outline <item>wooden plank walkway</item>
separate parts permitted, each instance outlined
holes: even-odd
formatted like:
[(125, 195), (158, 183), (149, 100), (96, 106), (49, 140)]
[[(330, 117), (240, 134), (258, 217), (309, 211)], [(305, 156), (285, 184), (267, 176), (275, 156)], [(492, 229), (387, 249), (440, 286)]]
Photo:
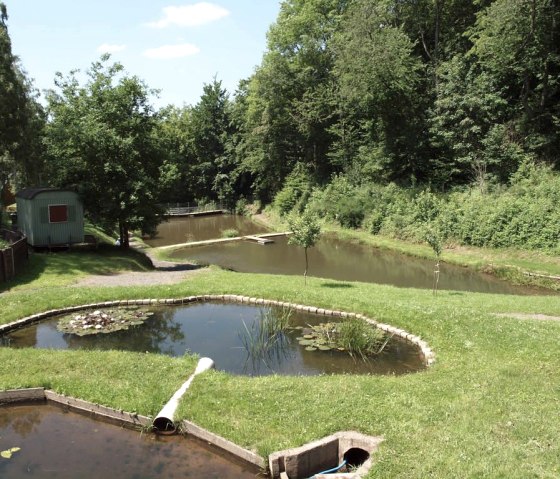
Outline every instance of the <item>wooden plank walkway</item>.
[[(247, 237), (239, 236), (240, 237), (226, 238), (221, 238), (217, 239), (192, 242), (162, 246), (153, 248), (156, 250), (169, 250), (178, 249), (184, 247), (189, 247), (207, 245), (221, 243), (225, 243), (229, 242), (238, 241), (245, 239)], [(281, 236), (287, 236), (293, 233), (289, 230), (288, 232), (274, 233), (268, 233), (252, 235), (256, 238), (263, 239), (271, 238)]]
[(191, 211), (187, 208), (170, 208), (165, 214), (165, 216), (176, 217), (202, 216), (224, 214), (225, 210), (218, 209), (214, 210), (200, 211)]
[(274, 242), (273, 240), (265, 238), (265, 237), (256, 236), (248, 235), (249, 236), (244, 236), (244, 239), (256, 242), (259, 244), (264, 245), (269, 244)]

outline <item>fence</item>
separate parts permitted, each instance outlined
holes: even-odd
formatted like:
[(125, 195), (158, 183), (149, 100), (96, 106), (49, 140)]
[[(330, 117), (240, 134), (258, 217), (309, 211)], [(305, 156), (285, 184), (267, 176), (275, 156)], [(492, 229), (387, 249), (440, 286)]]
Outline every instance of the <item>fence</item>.
[(12, 243), (10, 246), (4, 249), (0, 250), (0, 282), (8, 281), (13, 278), (23, 269), (28, 257), (28, 252), (27, 239), (24, 235), (5, 229), (0, 229), (0, 236), (4, 239)]
[(187, 203), (168, 203), (160, 205), (164, 210), (166, 215), (172, 216), (179, 215), (186, 215), (196, 213), (202, 213), (212, 211), (228, 211), (222, 203), (210, 203), (203, 205), (199, 205)]

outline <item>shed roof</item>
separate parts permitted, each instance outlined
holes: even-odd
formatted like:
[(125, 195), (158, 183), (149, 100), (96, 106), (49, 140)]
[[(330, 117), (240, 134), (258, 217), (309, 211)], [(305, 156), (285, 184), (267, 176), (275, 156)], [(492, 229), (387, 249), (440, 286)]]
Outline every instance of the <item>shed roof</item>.
[(43, 187), (30, 187), (19, 191), (16, 195), (17, 198), (32, 199), (39, 194), (45, 192), (69, 192), (78, 194), (74, 190), (66, 189), (53, 188)]

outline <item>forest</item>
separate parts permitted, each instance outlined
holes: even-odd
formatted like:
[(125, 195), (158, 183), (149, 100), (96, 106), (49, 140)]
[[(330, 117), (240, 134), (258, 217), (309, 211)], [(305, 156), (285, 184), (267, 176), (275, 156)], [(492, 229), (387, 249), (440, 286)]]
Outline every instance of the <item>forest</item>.
[(106, 54), (90, 66), (85, 83), (79, 81), (76, 72), (58, 73), (43, 103), (10, 41), (8, 8), (0, 2), (0, 185), (11, 184), (13, 188), (44, 185), (76, 189), (82, 195), (90, 219), (100, 225), (152, 232), (157, 225), (162, 202), (218, 202), (239, 210), (249, 203), (272, 208), (282, 214), (307, 211), (343, 226), (418, 242), (435, 237), (438, 242), (559, 251), (560, 221), (560, 3), (554, 0), (283, 0), (276, 22), (269, 27), (267, 49), (252, 75), (240, 82), (236, 92), (227, 92), (218, 78), (209, 79), (197, 104), (154, 109), (153, 100), (158, 93)]

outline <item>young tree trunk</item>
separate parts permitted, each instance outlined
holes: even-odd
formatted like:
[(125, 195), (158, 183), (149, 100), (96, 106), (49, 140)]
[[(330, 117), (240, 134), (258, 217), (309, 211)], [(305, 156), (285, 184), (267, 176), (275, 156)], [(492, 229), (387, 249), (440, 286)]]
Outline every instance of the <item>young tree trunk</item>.
[(305, 264), (304, 279), (304, 283), (306, 286), (307, 282), (308, 262), (308, 259), (307, 248), (304, 248), (305, 254)]
[(120, 220), (119, 222), (119, 226), (120, 244), (121, 248), (129, 248), (129, 234), (128, 236), (129, 230), (126, 221)]

